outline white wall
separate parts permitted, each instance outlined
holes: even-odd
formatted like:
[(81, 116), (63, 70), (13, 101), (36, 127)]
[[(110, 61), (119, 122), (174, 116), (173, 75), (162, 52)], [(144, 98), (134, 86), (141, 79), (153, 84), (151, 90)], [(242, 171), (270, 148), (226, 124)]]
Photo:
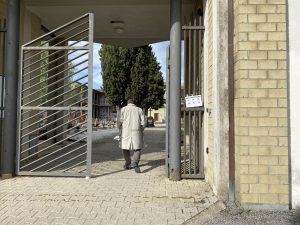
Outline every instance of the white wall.
[(292, 207), (294, 208), (300, 205), (300, 34), (299, 30), (300, 26), (300, 0), (289, 0), (289, 45), (290, 67), (290, 118), (291, 140), (291, 161), (292, 183)]

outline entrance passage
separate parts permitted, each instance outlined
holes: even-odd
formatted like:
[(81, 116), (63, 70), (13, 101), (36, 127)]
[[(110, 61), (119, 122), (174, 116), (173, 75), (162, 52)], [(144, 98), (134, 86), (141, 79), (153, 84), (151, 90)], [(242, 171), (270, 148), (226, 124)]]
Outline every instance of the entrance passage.
[[(204, 178), (204, 165), (203, 142), (203, 120), (204, 106), (196, 107), (190, 108), (182, 107), (181, 112), (182, 122), (182, 133), (183, 145), (181, 149), (181, 178)], [(192, 96), (201, 95), (203, 100), (203, 87), (203, 46), (204, 28), (202, 25), (203, 17), (198, 15), (194, 15), (188, 20), (185, 18), (184, 24), (182, 28), (183, 32), (184, 42), (184, 79), (183, 96)]]
[(21, 53), (21, 63), (19, 99), (20, 108), (18, 121), (19, 131), (18, 137), (17, 170), (17, 175), (72, 176), (91, 176), (91, 151), (92, 145), (91, 141), (92, 125), (92, 96), (93, 74), (92, 68), (93, 60), (93, 14), (86, 14), (22, 46)]

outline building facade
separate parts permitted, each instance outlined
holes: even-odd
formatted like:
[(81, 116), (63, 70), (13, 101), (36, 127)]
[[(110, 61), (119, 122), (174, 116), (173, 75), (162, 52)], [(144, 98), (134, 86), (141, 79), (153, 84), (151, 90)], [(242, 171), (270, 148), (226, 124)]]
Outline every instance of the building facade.
[[(267, 209), (288, 209), (300, 206), (300, 198), (299, 135), (300, 128), (298, 108), (300, 104), (299, 79), (299, 34), (298, 30), (300, 5), (297, 0), (190, 0), (182, 0), (182, 17), (192, 14), (200, 15), (202, 23), (205, 28), (201, 45), (193, 45), (193, 48), (202, 47), (201, 55), (196, 56), (201, 65), (203, 89), (202, 95), (204, 104), (203, 117), (203, 158), (205, 179), (211, 186), (220, 199), (225, 201), (232, 200), (246, 208)], [(19, 40), (21, 44), (31, 40), (43, 33), (42, 25), (52, 29), (60, 22), (67, 22), (67, 18), (77, 16), (95, 7), (95, 16), (108, 9), (117, 14), (121, 8), (124, 17), (135, 12), (123, 10), (129, 5), (141, 14), (148, 12), (143, 20), (131, 21), (129, 16), (125, 28), (124, 37), (115, 35), (109, 24), (103, 24), (103, 29), (95, 32), (95, 40), (103, 43), (129, 47), (153, 43), (170, 39), (169, 1), (145, 1), (138, 2), (134, 0), (107, 2), (89, 0), (84, 8), (83, 3), (78, 0), (73, 3), (83, 8), (80, 12), (74, 11), (74, 16), (60, 13), (76, 9), (67, 2), (29, 0), (20, 2), (20, 36)], [(171, 59), (171, 74), (168, 81), (171, 87), (170, 95), (171, 101), (167, 102), (167, 115), (173, 116), (168, 107), (173, 107), (174, 79), (174, 63)], [(6, 18), (8, 0), (0, 0), (0, 19)], [(101, 106), (101, 93), (95, 92), (95, 104)], [(58, 19), (51, 20), (52, 10), (56, 10)], [(160, 18), (161, 25), (154, 25), (148, 21), (154, 22)], [(101, 115), (101, 109), (95, 110), (95, 116)], [(112, 18), (102, 18), (100, 24)], [(146, 10), (150, 3), (152, 10)], [(180, 97), (180, 83), (177, 91)], [(131, 26), (141, 28), (131, 30)], [(171, 52), (174, 47), (171, 39)], [(166, 17), (161, 17), (165, 11)], [(176, 104), (175, 111), (179, 108)], [(107, 35), (101, 36), (101, 32)]]

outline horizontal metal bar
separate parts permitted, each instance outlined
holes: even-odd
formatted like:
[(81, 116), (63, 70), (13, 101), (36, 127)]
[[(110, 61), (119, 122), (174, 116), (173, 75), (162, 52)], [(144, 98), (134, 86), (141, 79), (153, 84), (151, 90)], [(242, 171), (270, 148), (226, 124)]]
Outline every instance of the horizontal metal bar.
[[(20, 146), (22, 146), (29, 143), (33, 140), (35, 139), (39, 139), (41, 137), (58, 129), (59, 128), (60, 128), (81, 118), (83, 116), (88, 115), (86, 114), (82, 115), (79, 115), (81, 116), (75, 118), (70, 121), (68, 121), (65, 123), (59, 125), (38, 136), (36, 136), (36, 137), (22, 143), (22, 141)], [(44, 126), (42, 127), (41, 127), (34, 131), (32, 131), (26, 134), (26, 136), (27, 136), (44, 127), (46, 127)], [(64, 118), (67, 116), (63, 116), (63, 117), (59, 119), (62, 120), (60, 119)], [(48, 125), (47, 123), (46, 128)]]
[(89, 21), (86, 21), (76, 26), (72, 27), (72, 28), (61, 33), (57, 35), (49, 40), (48, 39), (45, 43), (38, 45), (40, 46), (44, 46), (42, 45), (48, 44), (52, 41), (64, 35), (65, 34), (70, 32), (86, 24), (89, 24)]
[[(74, 142), (71, 142), (71, 143), (48, 154), (40, 158), (21, 167), (20, 169), (23, 169), (41, 160), (50, 156), (71, 146), (82, 141), (88, 137), (85, 137), (81, 139)], [(32, 155), (29, 156), (24, 158), (20, 161), (22, 162), (22, 161), (30, 158), (34, 156)], [(38, 167), (33, 170), (35, 170), (45, 165), (44, 163), (43, 165)], [(42, 152), (41, 150), (39, 153)]]
[[(34, 171), (44, 166), (49, 164), (50, 163), (55, 161), (59, 159), (72, 153), (77, 151), (82, 148), (87, 146), (87, 144), (83, 145), (68, 152), (60, 156), (45, 163), (29, 171)], [(48, 154), (47, 156), (49, 156)]]
[(66, 99), (65, 99), (59, 103), (54, 106), (57, 106), (70, 100), (75, 97), (82, 95), (83, 95), (89, 91), (87, 90), (81, 92), (77, 94), (75, 94), (75, 95), (70, 97)]
[(88, 13), (84, 15), (63, 25), (63, 26), (57, 28), (52, 31), (45, 34), (27, 43), (22, 46), (23, 47), (27, 46), (38, 41), (38, 40), (42, 40), (43, 38), (55, 33), (56, 32), (65, 28), (66, 27), (67, 27), (77, 22), (78, 21), (82, 20), (83, 18), (87, 18), (89, 17), (89, 13)]
[[(60, 133), (55, 135), (48, 139), (28, 148), (25, 150), (20, 153), (23, 154), (26, 152), (30, 151), (30, 150), (39, 146), (57, 137), (61, 136), (61, 135), (66, 133), (76, 128), (77, 127), (73, 127), (69, 129), (67, 129), (64, 131)], [(81, 126), (88, 123), (85, 121), (83, 122), (78, 124), (78, 126)]]
[(72, 38), (73, 38), (80, 35), (88, 32), (89, 30), (89, 28), (83, 30), (82, 31), (67, 38), (55, 44), (54, 46), (57, 46), (68, 41), (72, 40)]
[[(52, 71), (55, 70), (63, 65), (69, 64), (71, 62), (87, 54), (88, 54), (88, 52), (84, 52), (84, 53), (75, 57), (70, 59), (70, 60), (65, 61), (62, 63), (44, 72), (39, 74), (38, 76), (40, 76), (46, 74), (47, 74)], [(27, 73), (22, 76), (25, 77), (30, 74), (36, 71), (42, 69), (40, 68), (45, 67), (45, 65), (43, 66), (38, 68)], [(37, 78), (38, 77), (33, 77), (35, 78), (32, 78), (22, 83), (25, 84), (31, 81), (32, 80)], [(49, 65), (48, 63), (47, 67)]]
[(87, 172), (83, 173), (73, 172), (35, 172), (23, 171), (19, 171), (18, 174), (20, 176), (39, 176), (56, 177), (85, 177), (89, 175)]
[(200, 174), (181, 174), (181, 177), (185, 179), (205, 179), (203, 178), (205, 177)]
[[(54, 85), (65, 80), (74, 76), (79, 73), (80, 73), (85, 70), (89, 68), (87, 67), (85, 67), (81, 69), (72, 74), (71, 74), (53, 82), (50, 82), (52, 83), (44, 87), (40, 88), (39, 89), (39, 90), (33, 92), (28, 95), (27, 95), (21, 99), (23, 100), (28, 97), (41, 91), (41, 90), (45, 90), (43, 89), (51, 87)], [(32, 86), (28, 88), (27, 89), (22, 91), (23, 92), (27, 91), (28, 90), (34, 86)], [(40, 83), (33, 85), (35, 86), (39, 85), (44, 82), (38, 82)], [(56, 77), (58, 75), (57, 73)], [(65, 70), (64, 72), (66, 72)]]
[[(62, 170), (65, 172), (76, 167), (76, 166), (80, 166), (79, 165), (87, 162), (87, 160), (84, 160), (70, 167), (67, 167), (69, 168)], [(87, 166), (86, 164), (85, 166)], [(85, 154), (86, 154), (86, 153), (85, 152)], [(83, 169), (83, 171), (84, 171), (84, 170)]]
[(187, 108), (183, 108), (182, 106), (181, 111), (186, 112), (199, 111), (203, 111), (204, 113), (205, 109), (204, 107), (199, 107)]
[[(88, 130), (86, 129), (82, 130), (81, 131), (74, 134), (68, 137), (53, 144), (41, 150), (30, 155), (30, 157), (31, 157), (39, 154), (40, 153), (41, 153), (61, 143), (64, 141), (77, 135), (85, 132), (86, 131)], [(29, 158), (29, 156), (27, 156), (26, 158), (25, 156), (26, 159)], [(20, 152), (21, 155), (24, 152)], [(22, 159), (20, 160), (22, 161), (25, 158)]]
[[(48, 172), (54, 169), (56, 169), (56, 168), (69, 162), (86, 154), (86, 152), (83, 153), (78, 155), (72, 158), (70, 158), (70, 159), (55, 166), (45, 171), (47, 171)], [(66, 169), (67, 170), (62, 170), (64, 171), (68, 170)]]
[(182, 25), (182, 30), (205, 30), (205, 27), (203, 26), (198, 26), (188, 25), (184, 25), (183, 27)]
[[(54, 91), (48, 92), (48, 93), (37, 98), (24, 105), (25, 106), (26, 106), (38, 100), (42, 99), (42, 98), (51, 94), (58, 91), (59, 90), (64, 88), (83, 79), (89, 76), (87, 75), (84, 76), (79, 78), (69, 83), (59, 87), (59, 88), (52, 90)], [(51, 101), (56, 98), (60, 96), (56, 96), (50, 100), (46, 100), (48, 101), (42, 103), (42, 105), (46, 104), (47, 102)], [(75, 90), (77, 87), (74, 89), (72, 89), (66, 92), (60, 95), (64, 95), (70, 92)], [(87, 84), (86, 82), (85, 84)]]
[(88, 47), (80, 46), (76, 46), (72, 47), (68, 46), (49, 46), (47, 47), (23, 47), (23, 50), (30, 50), (34, 51), (45, 50), (49, 51), (52, 50), (86, 50), (90, 49)]
[(0, 28), (0, 32), (4, 32), (3, 33), (7, 32), (7, 29), (5, 28)]
[(23, 106), (22, 105), (21, 110), (37, 110), (41, 111), (39, 110), (48, 111), (62, 111), (77, 110), (75, 111), (84, 110), (88, 110), (88, 107), (50, 107), (52, 106), (48, 107), (32, 106)]

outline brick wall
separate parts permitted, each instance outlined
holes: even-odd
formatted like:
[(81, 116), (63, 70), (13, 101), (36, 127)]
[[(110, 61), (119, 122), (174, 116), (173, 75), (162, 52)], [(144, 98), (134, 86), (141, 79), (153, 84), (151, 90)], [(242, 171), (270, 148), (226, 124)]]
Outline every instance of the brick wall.
[(285, 0), (234, 0), (235, 26), (235, 109), (236, 161), (236, 191), (238, 201), (242, 204), (249, 205), (274, 205), (287, 207), (288, 202), (288, 157), (287, 82), (287, 73), (286, 66), (287, 62), (286, 47), (286, 11)]

